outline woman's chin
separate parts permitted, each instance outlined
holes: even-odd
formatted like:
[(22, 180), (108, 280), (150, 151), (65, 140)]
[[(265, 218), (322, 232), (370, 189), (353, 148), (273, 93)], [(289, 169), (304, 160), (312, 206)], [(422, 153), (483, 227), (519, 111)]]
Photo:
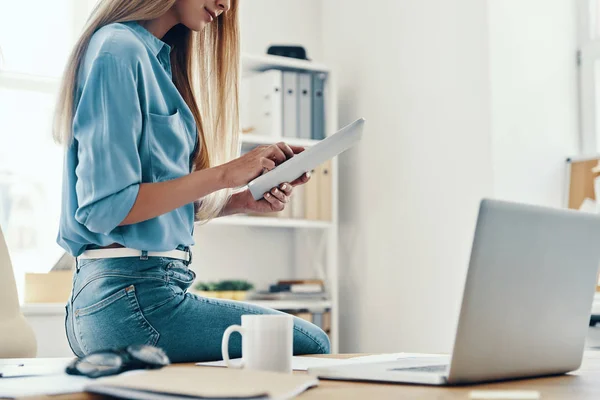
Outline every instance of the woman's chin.
[(189, 23), (184, 24), (191, 30), (197, 32), (203, 31), (207, 24), (205, 21), (199, 20), (201, 21), (196, 21)]

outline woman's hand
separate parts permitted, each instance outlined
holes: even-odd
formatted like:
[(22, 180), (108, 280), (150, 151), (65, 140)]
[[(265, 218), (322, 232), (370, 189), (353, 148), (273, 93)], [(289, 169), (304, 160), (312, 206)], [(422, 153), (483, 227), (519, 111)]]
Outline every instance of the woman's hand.
[(246, 185), (251, 181), (262, 174), (271, 170), (277, 166), (295, 155), (304, 151), (304, 148), (299, 146), (290, 146), (282, 142), (272, 145), (258, 146), (239, 158), (217, 167), (222, 173), (224, 187), (229, 188), (234, 188)]
[(257, 213), (278, 212), (284, 210), (285, 206), (289, 202), (293, 192), (294, 187), (308, 182), (310, 178), (310, 174), (306, 173), (291, 183), (284, 183), (279, 186), (274, 188), (269, 192), (265, 193), (263, 198), (257, 201), (253, 197), (249, 190), (244, 191), (233, 195), (229, 203), (224, 211), (223, 215), (228, 215), (236, 213), (241, 213), (252, 212)]

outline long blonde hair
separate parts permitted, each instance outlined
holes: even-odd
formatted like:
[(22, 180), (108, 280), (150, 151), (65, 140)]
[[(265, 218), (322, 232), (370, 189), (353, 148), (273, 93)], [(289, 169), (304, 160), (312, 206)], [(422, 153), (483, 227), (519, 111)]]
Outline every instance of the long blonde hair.
[[(240, 49), (238, 13), (238, 0), (232, 0), (230, 10), (222, 14), (201, 32), (195, 32), (180, 24), (171, 29), (162, 40), (172, 47), (171, 56), (173, 82), (195, 117), (198, 133), (198, 149), (194, 161), (194, 170), (209, 168), (226, 162), (236, 157), (239, 151), (239, 109)], [(70, 145), (73, 139), (72, 126), (77, 88), (77, 76), (92, 35), (101, 27), (114, 22), (143, 21), (157, 18), (169, 11), (177, 0), (101, 0), (92, 13), (68, 61), (59, 92), (54, 121), (53, 134), (56, 141), (66, 146)], [(205, 221), (218, 216), (231, 195), (231, 190), (221, 190), (203, 198), (196, 214), (197, 219)]]

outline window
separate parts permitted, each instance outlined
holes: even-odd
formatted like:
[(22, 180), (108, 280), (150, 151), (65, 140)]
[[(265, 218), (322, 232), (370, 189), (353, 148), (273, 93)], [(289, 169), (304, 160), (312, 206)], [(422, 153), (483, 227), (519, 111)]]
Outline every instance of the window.
[[(0, 7), (0, 223), (9, 247), (21, 298), (23, 281), (26, 272), (48, 272), (65, 252), (56, 244), (56, 238), (60, 213), (63, 149), (52, 141), (51, 125), (55, 99), (61, 74), (71, 50), (96, 0), (34, 0), (25, 2), (16, 1), (3, 3)], [(27, 24), (23, 23), (22, 15), (27, 15)]]
[(585, 154), (593, 154), (600, 153), (600, 36), (600, 0), (578, 0), (579, 14), (579, 52), (578, 56), (579, 72), (580, 110), (581, 119), (580, 123), (581, 135), (581, 151)]

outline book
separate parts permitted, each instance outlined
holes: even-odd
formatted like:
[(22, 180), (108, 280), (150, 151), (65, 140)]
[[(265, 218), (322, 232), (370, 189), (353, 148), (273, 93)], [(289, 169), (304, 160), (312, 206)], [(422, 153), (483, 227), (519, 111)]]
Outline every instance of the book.
[(323, 315), (322, 327), (321, 328), (327, 333), (331, 331), (331, 311), (326, 311)]
[(293, 313), (291, 314), (299, 318), (307, 321), (312, 323), (313, 321), (313, 314), (309, 312), (300, 312), (296, 313)]
[(310, 388), (318, 385), (318, 378), (309, 375), (289, 374), (243, 369), (202, 367), (192, 366), (171, 366), (159, 370), (143, 371), (135, 371), (111, 377), (101, 378), (84, 386), (87, 392), (123, 398), (144, 400), (149, 399), (165, 399), (169, 400), (180, 399), (247, 399), (268, 398), (287, 399), (295, 397)]
[(319, 312), (316, 312), (312, 314), (313, 319), (312, 323), (324, 330), (323, 325), (323, 313)]
[(287, 285), (296, 284), (315, 284), (324, 285), (324, 281), (320, 279), (297, 279), (295, 280), (280, 280), (276, 283), (281, 284), (289, 284)]
[(326, 300), (327, 296), (325, 292), (317, 293), (301, 293), (283, 292), (279, 292), (257, 291), (250, 296), (250, 300), (263, 300), (286, 301), (313, 301)]
[(270, 292), (276, 293), (277, 292), (305, 293), (323, 293), (323, 285), (319, 284), (277, 284), (270, 286)]

